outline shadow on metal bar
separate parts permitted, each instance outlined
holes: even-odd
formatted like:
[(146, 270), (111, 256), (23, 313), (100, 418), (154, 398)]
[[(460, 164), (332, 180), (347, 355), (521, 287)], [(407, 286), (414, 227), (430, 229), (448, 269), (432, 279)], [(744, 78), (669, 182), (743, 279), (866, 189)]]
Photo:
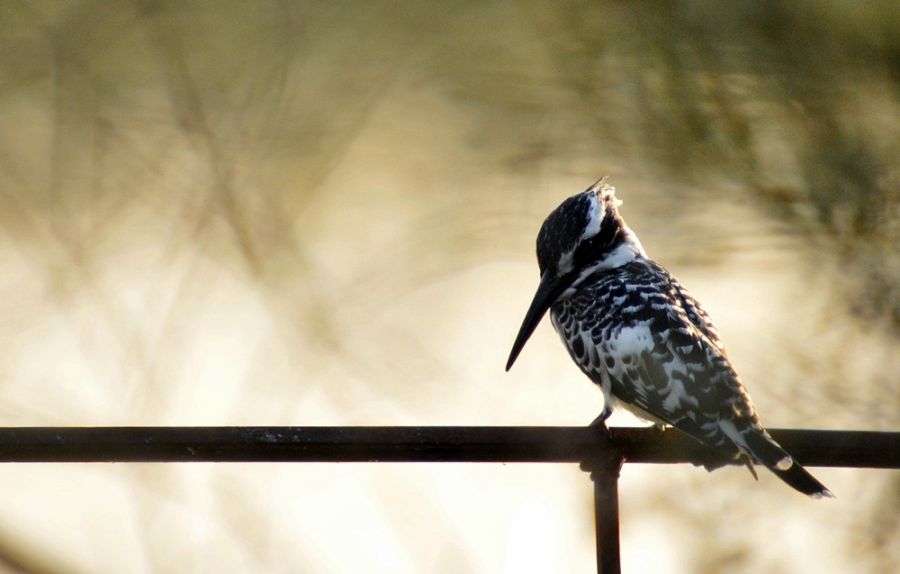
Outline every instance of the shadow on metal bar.
[[(387, 462), (512, 462), (580, 463), (583, 470), (590, 472), (594, 487), (598, 573), (607, 574), (620, 573), (618, 501), (618, 477), (622, 463), (690, 463), (696, 465), (717, 461), (715, 454), (687, 436), (671, 429), (661, 432), (651, 428), (611, 428), (608, 435), (596, 427), (28, 427), (0, 428), (0, 462)], [(769, 429), (773, 437), (802, 464), (809, 466), (900, 468), (900, 432)]]

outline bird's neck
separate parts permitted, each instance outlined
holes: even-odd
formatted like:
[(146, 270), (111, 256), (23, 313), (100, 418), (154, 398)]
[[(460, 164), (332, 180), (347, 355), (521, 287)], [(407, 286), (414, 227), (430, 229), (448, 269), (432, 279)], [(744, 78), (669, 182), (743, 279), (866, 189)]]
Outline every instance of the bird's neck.
[(615, 235), (615, 239), (607, 248), (598, 259), (578, 270), (574, 280), (559, 299), (564, 299), (570, 297), (584, 285), (590, 283), (592, 277), (599, 273), (607, 272), (626, 265), (639, 258), (646, 258), (646, 254), (639, 240), (632, 230), (622, 221)]
[(594, 264), (588, 268), (594, 272), (603, 271), (617, 268), (627, 264), (638, 258), (645, 258), (646, 254), (637, 237), (626, 228), (627, 235), (623, 236), (623, 241), (620, 243)]

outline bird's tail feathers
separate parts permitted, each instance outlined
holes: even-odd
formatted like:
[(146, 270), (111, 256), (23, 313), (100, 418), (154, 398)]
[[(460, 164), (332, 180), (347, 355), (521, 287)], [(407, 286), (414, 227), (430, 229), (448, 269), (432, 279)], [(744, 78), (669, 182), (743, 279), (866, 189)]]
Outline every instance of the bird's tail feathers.
[(753, 457), (768, 468), (777, 476), (791, 487), (805, 494), (817, 498), (835, 496), (826, 487), (813, 476), (764, 431), (760, 432), (748, 432), (743, 435), (747, 443), (748, 449)]

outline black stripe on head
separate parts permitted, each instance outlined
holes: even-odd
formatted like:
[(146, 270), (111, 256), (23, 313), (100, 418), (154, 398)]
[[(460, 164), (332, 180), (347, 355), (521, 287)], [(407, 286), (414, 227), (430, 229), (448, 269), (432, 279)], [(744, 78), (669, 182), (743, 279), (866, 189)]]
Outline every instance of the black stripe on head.
[(545, 219), (537, 238), (537, 255), (541, 276), (549, 268), (555, 268), (564, 254), (572, 252), (581, 240), (590, 218), (591, 203), (596, 201), (593, 191), (589, 190), (566, 199)]
[(585, 268), (602, 259), (625, 242), (623, 222), (617, 211), (613, 210), (607, 210), (603, 219), (598, 233), (579, 244), (575, 251), (573, 264), (575, 268)]
[(589, 187), (586, 191), (568, 198), (559, 205), (544, 221), (537, 239), (537, 254), (541, 275), (549, 269), (558, 274), (564, 274), (600, 260), (624, 241), (624, 223), (618, 215), (616, 207), (621, 203), (616, 197), (614, 188), (606, 183), (604, 177)]

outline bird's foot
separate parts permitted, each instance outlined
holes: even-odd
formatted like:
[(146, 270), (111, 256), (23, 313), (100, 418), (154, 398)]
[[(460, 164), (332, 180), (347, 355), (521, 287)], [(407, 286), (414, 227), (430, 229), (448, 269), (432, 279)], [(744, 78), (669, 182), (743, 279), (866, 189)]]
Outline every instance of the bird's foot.
[(605, 421), (611, 416), (611, 411), (604, 408), (598, 416), (591, 422), (589, 426), (593, 427), (598, 426), (602, 427), (606, 427)]
[(601, 448), (587, 459), (581, 462), (580, 467), (583, 471), (590, 472), (593, 480), (597, 480), (599, 476), (611, 474), (617, 476), (624, 460), (619, 450), (613, 444), (611, 431), (605, 423), (612, 412), (605, 410), (589, 424), (589, 428), (594, 429), (602, 435)]
[(607, 439), (612, 439), (611, 433), (605, 422), (609, 417), (611, 413), (604, 409), (605, 410), (591, 422), (589, 426), (590, 428), (594, 428), (600, 431), (605, 435)]

